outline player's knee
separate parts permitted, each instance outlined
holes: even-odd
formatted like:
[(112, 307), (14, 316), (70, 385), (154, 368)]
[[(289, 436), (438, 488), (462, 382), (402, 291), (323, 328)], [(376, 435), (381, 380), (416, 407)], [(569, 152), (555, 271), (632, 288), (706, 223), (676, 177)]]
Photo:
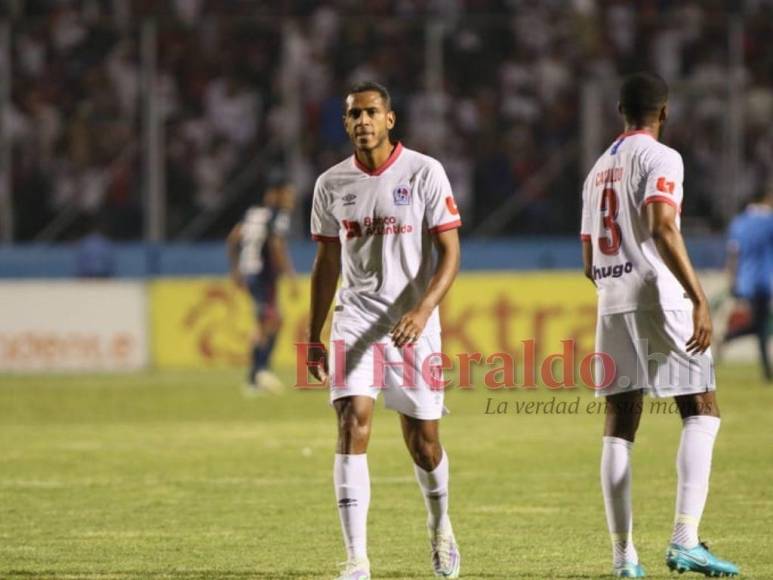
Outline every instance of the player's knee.
[(339, 418), (339, 432), (344, 438), (357, 444), (361, 444), (368, 441), (370, 434), (370, 423), (366, 417), (353, 412), (344, 412)]
[(426, 470), (432, 471), (439, 463), (442, 458), (442, 449), (438, 440), (433, 438), (428, 438), (419, 433), (415, 436), (411, 437), (409, 441), (409, 448), (412, 458), (416, 464)]

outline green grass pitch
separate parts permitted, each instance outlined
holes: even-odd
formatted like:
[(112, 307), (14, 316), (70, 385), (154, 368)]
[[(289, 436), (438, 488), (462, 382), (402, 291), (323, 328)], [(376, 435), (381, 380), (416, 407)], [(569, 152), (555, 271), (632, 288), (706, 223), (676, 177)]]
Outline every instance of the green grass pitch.
[[(279, 397), (243, 398), (240, 388), (241, 372), (212, 372), (124, 375), (0, 377), (0, 578), (174, 578), (333, 578), (344, 556), (331, 483), (335, 422), (324, 392), (289, 392)], [(477, 390), (470, 392), (451, 391), (446, 400), (453, 413), (443, 421), (441, 433), (451, 461), (451, 513), (463, 557), (462, 575), (468, 578), (598, 578), (608, 574), (610, 553), (598, 480), (601, 416), (584, 412), (593, 398), (584, 388), (563, 393)], [(760, 384), (756, 367), (735, 365), (719, 367), (719, 399), (724, 419), (715, 451), (712, 487), (701, 533), (720, 556), (739, 562), (745, 577), (773, 579), (773, 389)], [(378, 405), (369, 457), (373, 485), (368, 537), (374, 578), (430, 578), (423, 504), (399, 432), (397, 417)], [(645, 413), (634, 453), (635, 531), (639, 552), (650, 578), (667, 577), (663, 556), (670, 533), (675, 491), (675, 459), (680, 427), (678, 415)], [(516, 401), (552, 400), (570, 402), (580, 397), (577, 414), (528, 415), (515, 409)], [(508, 414), (485, 415), (485, 408), (508, 402)]]

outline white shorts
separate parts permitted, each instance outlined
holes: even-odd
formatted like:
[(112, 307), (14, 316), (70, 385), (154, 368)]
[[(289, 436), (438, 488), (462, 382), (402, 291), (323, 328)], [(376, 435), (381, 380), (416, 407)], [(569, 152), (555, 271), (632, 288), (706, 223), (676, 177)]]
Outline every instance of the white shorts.
[(691, 355), (686, 352), (685, 345), (693, 334), (692, 310), (642, 310), (598, 316), (596, 332), (596, 352), (609, 354), (615, 362), (614, 377), (601, 377), (605, 374), (598, 356), (595, 362), (595, 385), (605, 384), (611, 379), (608, 387), (596, 389), (596, 396), (606, 396), (634, 390), (643, 390), (652, 396), (660, 398), (707, 392), (715, 390), (714, 364), (710, 349), (703, 354)]
[[(390, 337), (381, 331), (366, 331), (350, 320), (334, 319), (330, 338), (331, 342), (328, 352), (331, 402), (341, 398), (359, 395), (377, 399), (379, 394), (383, 392), (385, 406), (407, 416), (422, 420), (436, 420), (449, 412), (444, 406), (444, 389), (437, 383), (443, 379), (439, 356), (430, 356), (441, 351), (440, 333), (423, 334), (413, 347), (413, 360), (403, 358), (403, 352), (392, 344)], [(334, 343), (342, 340), (345, 345), (345, 365), (339, 355), (341, 348)], [(403, 365), (408, 365), (406, 373)]]

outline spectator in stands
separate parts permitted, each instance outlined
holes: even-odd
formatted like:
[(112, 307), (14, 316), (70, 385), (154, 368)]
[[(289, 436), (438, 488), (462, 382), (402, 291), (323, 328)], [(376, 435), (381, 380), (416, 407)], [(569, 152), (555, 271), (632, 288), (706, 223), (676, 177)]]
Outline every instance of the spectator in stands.
[[(287, 0), (280, 10), (261, 10), (244, 0), (222, 3), (193, 0), (176, 0), (160, 15), (153, 1), (14, 2), (5, 10), (12, 23), (12, 100), (7, 119), (14, 151), (13, 176), (17, 229), (21, 239), (33, 239), (50, 221), (48, 211), (59, 212), (73, 202), (90, 211), (103, 204), (114, 214), (143, 205), (143, 179), (126, 180), (125, 175), (142, 175), (144, 104), (142, 26), (147, 17), (156, 20), (157, 89), (165, 137), (169, 236), (173, 236), (199, 213), (220, 208), (222, 189), (255, 160), (291, 152), (293, 174), (302, 196), (312, 189), (308, 178), (346, 155), (336, 95), (352, 80), (345, 72), (383, 79), (392, 89), (397, 114), (412, 118), (412, 134), (396, 136), (455, 166), (451, 185), (466, 194), (468, 232), (514, 197), (520, 210), (501, 233), (517, 234), (538, 221), (554, 232), (572, 232), (579, 205), (566, 191), (580, 187), (580, 163), (568, 163), (552, 173), (544, 171), (557, 152), (581, 141), (580, 98), (584, 81), (611, 79), (630, 70), (655, 68), (676, 85), (682, 80), (705, 82), (712, 90), (700, 92), (700, 103), (687, 92), (674, 95), (668, 132), (674, 145), (684, 153), (691, 221), (706, 230), (726, 226), (724, 198), (732, 174), (726, 170), (727, 78), (737, 78), (744, 88), (744, 164), (733, 186), (743, 193), (760, 189), (766, 168), (773, 166), (773, 77), (769, 40), (773, 32), (773, 5), (768, 1), (747, 2), (733, 14), (722, 3), (626, 2), (622, 0), (429, 2), (414, 0), (360, 4), (345, 0), (321, 3)], [(444, 23), (442, 78), (427, 82), (429, 24)], [(745, 69), (737, 76), (728, 63), (732, 16), (742, 18)], [(514, 152), (496, 156), (488, 145), (528, 142), (528, 158)], [(121, 237), (140, 238), (141, 222), (121, 223)], [(363, 25), (358, 11), (378, 13), (378, 25)], [(88, 183), (88, 194), (65, 192), (74, 180)], [(209, 234), (225, 235), (231, 220), (224, 220)], [(599, 119), (602, 131), (617, 121)], [(246, 192), (232, 204), (248, 205)], [(564, 210), (546, 214), (545, 208), (558, 205)]]

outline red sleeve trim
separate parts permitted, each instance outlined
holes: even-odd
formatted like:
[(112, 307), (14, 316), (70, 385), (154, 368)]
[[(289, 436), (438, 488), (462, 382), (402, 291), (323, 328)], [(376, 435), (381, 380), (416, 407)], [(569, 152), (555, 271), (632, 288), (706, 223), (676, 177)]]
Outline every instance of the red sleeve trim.
[(657, 195), (645, 197), (644, 204), (645, 206), (654, 203), (665, 203), (674, 207), (681, 214), (681, 209), (679, 205), (676, 201), (669, 197), (665, 196)]
[(587, 234), (580, 234), (580, 237), (581, 241), (591, 241), (591, 235)]
[(449, 230), (461, 227), (462, 223), (461, 220), (457, 220), (439, 225), (429, 229), (429, 232), (433, 234), (440, 233)]
[(311, 238), (316, 241), (328, 243), (339, 242), (340, 240), (338, 236), (327, 236), (315, 234), (312, 234)]

